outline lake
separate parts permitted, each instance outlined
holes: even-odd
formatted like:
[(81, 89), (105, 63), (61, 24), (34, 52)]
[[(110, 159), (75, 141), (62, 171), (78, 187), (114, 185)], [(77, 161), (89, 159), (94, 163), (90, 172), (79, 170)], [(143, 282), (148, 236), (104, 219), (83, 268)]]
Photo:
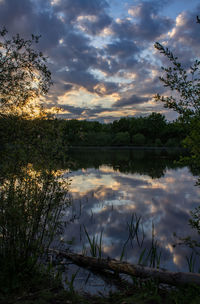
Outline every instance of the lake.
[[(72, 206), (66, 211), (66, 218), (69, 223), (66, 227), (63, 237), (64, 242), (72, 240), (74, 252), (90, 254), (88, 235), (91, 240), (95, 237), (98, 244), (102, 233), (102, 256), (118, 259), (122, 256), (125, 261), (138, 264), (139, 257), (149, 265), (150, 261), (148, 255), (152, 246), (152, 237), (156, 250), (156, 263), (165, 268), (176, 271), (188, 271), (187, 257), (191, 256), (191, 249), (181, 245), (173, 246), (179, 242), (179, 237), (191, 236), (197, 239), (197, 232), (191, 229), (188, 223), (190, 216), (190, 211), (199, 205), (200, 189), (195, 184), (197, 177), (193, 175), (190, 168), (179, 163), (180, 151), (172, 150), (167, 151), (155, 149), (150, 150), (109, 148), (78, 148), (70, 150), (71, 166), (71, 172), (64, 174), (71, 179), (70, 194), (72, 198)], [(137, 233), (134, 233), (134, 228), (139, 222)], [(196, 267), (200, 266), (196, 258)]]

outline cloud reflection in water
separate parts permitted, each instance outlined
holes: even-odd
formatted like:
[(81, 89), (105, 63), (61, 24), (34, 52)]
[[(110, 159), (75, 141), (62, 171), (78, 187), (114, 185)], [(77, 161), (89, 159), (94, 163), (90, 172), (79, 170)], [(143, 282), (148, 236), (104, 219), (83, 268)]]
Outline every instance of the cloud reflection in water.
[[(98, 235), (103, 228), (103, 251), (105, 256), (109, 256), (113, 258), (119, 258), (124, 244), (128, 237), (127, 222), (130, 222), (132, 214), (135, 212), (138, 216), (142, 216), (142, 220), (145, 236), (144, 248), (151, 245), (152, 221), (154, 224), (156, 237), (162, 250), (161, 266), (173, 270), (183, 270), (187, 271), (187, 265), (185, 257), (190, 255), (190, 249), (182, 247), (172, 248), (176, 240), (173, 234), (175, 231), (178, 236), (195, 236), (195, 232), (189, 227), (188, 222), (191, 210), (198, 206), (200, 190), (195, 186), (195, 178), (187, 167), (172, 168), (167, 167), (162, 177), (154, 178), (140, 172), (136, 173), (122, 172), (118, 169), (113, 169), (112, 165), (102, 164), (96, 169), (91, 167), (77, 170), (72, 172), (72, 176), (71, 193), (74, 201), (73, 206), (75, 214), (81, 213), (80, 218), (74, 221), (66, 228), (65, 237), (68, 240), (73, 237), (76, 239), (75, 250), (81, 252), (84, 243), (87, 247), (87, 240), (82, 226), (85, 225), (90, 236)], [(125, 258), (131, 262), (137, 262), (142, 249), (138, 247), (136, 241), (127, 243)]]

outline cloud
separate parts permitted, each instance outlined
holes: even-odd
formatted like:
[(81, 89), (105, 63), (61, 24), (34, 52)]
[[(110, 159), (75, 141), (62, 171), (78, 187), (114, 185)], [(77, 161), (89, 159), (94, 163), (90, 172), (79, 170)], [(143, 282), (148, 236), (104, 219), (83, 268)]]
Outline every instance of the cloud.
[(125, 39), (121, 39), (123, 40), (112, 42), (114, 43), (107, 44), (105, 48), (107, 52), (110, 56), (116, 56), (121, 59), (123, 59), (134, 55), (139, 52), (139, 48), (137, 46), (133, 41)]
[[(153, 51), (153, 43), (157, 40), (173, 49), (178, 56), (189, 66), (192, 57), (199, 55), (199, 26), (196, 22), (196, 12), (200, 9), (200, 5), (191, 12), (181, 10), (175, 21), (163, 15), (165, 6), (172, 2), (155, 0), (147, 1), (140, 1), (130, 6), (120, 6), (124, 10), (120, 12), (115, 2), (103, 0), (18, 0), (0, 1), (0, 25), (8, 28), (10, 35), (18, 33), (29, 39), (31, 34), (42, 34), (40, 42), (36, 47), (40, 48), (48, 58), (48, 65), (51, 70), (54, 84), (49, 93), (48, 100), (58, 105), (65, 100), (65, 95), (72, 90), (83, 91), (105, 99), (104, 103), (99, 99), (99, 109), (103, 109), (101, 113), (91, 113), (93, 118), (102, 119), (111, 119), (120, 116), (120, 106), (128, 110), (122, 114), (126, 115), (138, 112), (148, 112), (154, 108), (154, 104), (150, 110), (148, 102), (155, 93), (165, 93), (158, 79), (160, 72), (159, 64), (167, 64), (167, 60)], [(115, 92), (121, 99), (114, 103), (110, 112), (108, 109), (111, 103), (106, 107), (106, 98)], [(73, 115), (84, 115), (78, 111)], [(91, 110), (95, 105), (91, 104)], [(142, 104), (143, 109), (138, 108)], [(81, 106), (79, 101), (77, 107)], [(82, 97), (80, 92), (80, 101)]]
[[(104, 118), (99, 118), (99, 114), (100, 114), (103, 112), (111, 113), (112, 114), (113, 109), (104, 107), (96, 106), (92, 108), (90, 108), (86, 106), (78, 106), (66, 105), (62, 105), (61, 108), (63, 111), (63, 113), (60, 113), (59, 116), (63, 118), (71, 118), (76, 117), (76, 118), (81, 116), (82, 119), (92, 120), (99, 119), (97, 120), (102, 120), (102, 122), (104, 122)], [(113, 116), (110, 116), (111, 120), (113, 120)], [(110, 117), (106, 118), (109, 119), (109, 118)], [(120, 118), (120, 115), (119, 116)]]
[[(67, 228), (65, 233), (69, 237), (74, 236), (76, 241), (80, 235), (80, 224), (87, 225), (87, 230), (90, 236), (100, 233), (101, 229), (104, 228), (103, 237), (104, 248), (108, 248), (106, 252), (113, 258), (119, 258), (121, 253), (121, 248), (128, 236), (127, 225), (132, 220), (135, 224), (136, 218), (133, 213), (136, 212), (138, 217), (141, 216), (140, 224), (142, 225), (138, 231), (140, 240), (142, 240), (143, 230), (144, 229), (145, 236), (143, 248), (151, 248), (152, 226), (152, 221), (154, 224), (154, 230), (159, 247), (162, 252), (162, 267), (173, 269), (176, 265), (174, 263), (173, 257), (175, 253), (179, 256), (185, 256), (190, 253), (183, 251), (183, 247), (171, 248), (176, 241), (173, 236), (173, 232), (177, 232), (178, 236), (190, 235), (194, 236), (194, 234), (188, 225), (189, 209), (194, 208), (198, 205), (198, 192), (194, 185), (194, 178), (188, 172), (186, 168), (172, 170), (168, 168), (164, 177), (159, 180), (159, 185), (157, 177), (153, 180), (149, 175), (148, 169), (145, 173), (141, 169), (149, 166), (144, 166), (142, 157), (138, 158), (134, 151), (131, 157), (131, 162), (126, 162), (126, 167), (131, 163), (134, 165), (135, 170), (138, 174), (132, 179), (130, 173), (128, 176), (118, 170), (114, 171), (114, 163), (110, 162), (109, 153), (104, 155), (104, 159), (109, 165), (109, 170), (95, 170), (91, 168), (94, 161), (96, 168), (101, 168), (101, 161), (98, 153), (93, 150), (90, 152), (87, 150), (80, 155), (80, 151), (73, 151), (72, 154), (77, 154), (78, 168), (83, 168), (83, 159), (91, 160), (85, 167), (85, 171), (78, 170), (73, 172), (73, 178), (74, 184), (72, 184), (74, 202), (73, 207), (73, 211), (79, 213), (81, 200), (82, 212), (79, 221), (75, 221)], [(135, 255), (136, 263), (141, 251), (134, 240), (134, 254), (132, 253), (131, 242), (127, 242), (127, 256), (128, 260), (134, 262)], [(183, 269), (186, 267), (184, 259), (177, 265)], [(152, 160), (152, 155), (147, 155), (147, 159)], [(190, 193), (190, 197), (186, 197), (186, 193)], [(83, 235), (83, 243), (87, 242)], [(84, 183), (78, 182), (84, 179)], [(139, 150), (138, 155), (142, 153)]]
[(53, 2), (53, 7), (57, 13), (58, 12), (59, 12), (63, 14), (65, 18), (69, 21), (76, 20), (78, 16), (98, 15), (101, 12), (105, 10), (109, 6), (107, 1), (103, 0), (92, 0), (94, 1), (86, 0), (75, 0), (77, 1), (69, 0), (61, 0)]
[(53, 4), (53, 8), (57, 14), (61, 16), (65, 23), (73, 25), (78, 28), (90, 35), (95, 35), (101, 32), (105, 28), (112, 22), (112, 18), (106, 13), (106, 10), (109, 6), (107, 1), (103, 0), (92, 0), (94, 1), (86, 0), (75, 0), (77, 1), (69, 0), (60, 0), (62, 1), (57, 1)]
[(129, 10), (129, 14), (134, 18), (118, 19), (117, 22), (113, 23), (112, 28), (113, 32), (117, 35), (122, 39), (122, 37), (130, 38), (139, 40), (140, 44), (144, 43), (143, 42), (143, 38), (146, 42), (153, 41), (167, 31), (171, 29), (174, 22), (169, 18), (164, 16), (158, 15), (161, 8), (160, 1), (155, 1), (141, 2), (139, 5), (133, 6)]
[(191, 58), (191, 53), (192, 53), (194, 57), (199, 56), (200, 56), (199, 46), (200, 42), (200, 26), (196, 21), (196, 16), (200, 10), (200, 5), (198, 5), (194, 11), (184, 11), (179, 14), (176, 18), (176, 21), (175, 25), (169, 34), (169, 39), (167, 44), (173, 48), (174, 50), (175, 48), (177, 53), (182, 60), (189, 64), (189, 62), (188, 62)]
[(7, 27), (9, 31), (13, 31), (13, 28), (16, 32), (20, 32), (22, 34), (29, 32), (32, 28), (32, 18), (34, 14), (33, 9), (34, 11), (34, 6), (32, 2), (28, 0), (28, 1), (24, 0), (18, 1), (12, 0), (8, 0), (6, 1), (0, 2), (0, 24), (1, 26), (5, 26)]
[(10, 34), (14, 34), (18, 33), (26, 38), (30, 38), (31, 34), (37, 34), (42, 36), (42, 39), (40, 41), (40, 48), (47, 49), (51, 48), (56, 46), (60, 38), (65, 32), (65, 27), (61, 21), (52, 11), (51, 15), (50, 12), (47, 8), (49, 1), (43, 1), (41, 5), (40, 5), (39, 1), (21, 0), (17, 1), (13, 0), (7, 0), (1, 4), (0, 2), (0, 26), (5, 26), (9, 30)]
[(128, 98), (123, 98), (114, 103), (113, 107), (122, 107), (138, 104), (140, 104), (148, 101), (149, 99), (148, 97), (144, 97), (138, 96), (133, 94), (133, 95)]
[(80, 16), (79, 16), (75, 22), (74, 22), (77, 27), (78, 28), (89, 35), (97, 35), (104, 31), (111, 23), (112, 22), (112, 18), (110, 17), (104, 12), (105, 13), (101, 13), (98, 15)]

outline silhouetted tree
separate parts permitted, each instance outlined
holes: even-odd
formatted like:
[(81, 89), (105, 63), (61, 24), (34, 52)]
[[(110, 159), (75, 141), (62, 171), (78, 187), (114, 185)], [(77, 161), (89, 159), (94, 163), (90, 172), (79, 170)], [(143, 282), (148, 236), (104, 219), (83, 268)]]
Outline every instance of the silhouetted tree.
[[(0, 109), (1, 113), (13, 113), (23, 115), (31, 112), (35, 113), (36, 102), (41, 96), (47, 93), (51, 84), (51, 74), (46, 65), (47, 58), (43, 54), (42, 52), (35, 51), (32, 47), (34, 43), (38, 43), (39, 37), (32, 35), (32, 39), (28, 40), (21, 38), (19, 34), (9, 39), (7, 30), (4, 27), (0, 32)], [(40, 102), (37, 107), (40, 105)]]
[(165, 72), (165, 76), (158, 78), (163, 82), (165, 87), (169, 87), (172, 91), (176, 91), (177, 96), (168, 96), (170, 97), (160, 96), (158, 93), (155, 97), (156, 100), (163, 102), (166, 108), (170, 108), (174, 110), (181, 115), (181, 117), (187, 120), (191, 117), (198, 115), (200, 115), (200, 80), (199, 76), (200, 70), (200, 60), (195, 60), (194, 64), (190, 68), (188, 72), (182, 65), (169, 49), (164, 47), (160, 43), (156, 42), (154, 47), (159, 50), (163, 55), (167, 57), (172, 64), (172, 66), (168, 67), (162, 67), (163, 71)]

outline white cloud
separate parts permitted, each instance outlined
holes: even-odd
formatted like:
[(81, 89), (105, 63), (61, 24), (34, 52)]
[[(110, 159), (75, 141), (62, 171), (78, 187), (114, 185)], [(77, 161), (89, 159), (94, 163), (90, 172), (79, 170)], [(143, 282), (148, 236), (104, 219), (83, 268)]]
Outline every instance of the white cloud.
[(96, 22), (97, 20), (97, 16), (93, 15), (81, 15), (83, 16), (78, 16), (77, 19), (78, 22), (87, 21), (92, 22)]

